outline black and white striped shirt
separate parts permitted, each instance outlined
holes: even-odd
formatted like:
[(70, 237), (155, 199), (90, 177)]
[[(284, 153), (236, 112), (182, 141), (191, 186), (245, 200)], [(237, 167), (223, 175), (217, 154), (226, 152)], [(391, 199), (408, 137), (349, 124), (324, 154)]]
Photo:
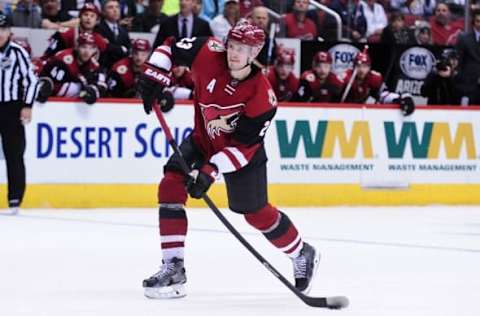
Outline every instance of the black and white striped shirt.
[(22, 102), (24, 106), (31, 107), (33, 104), (36, 94), (38, 80), (36, 75), (34, 74), (32, 65), (28, 53), (19, 45), (9, 40), (3, 50), (0, 50), (0, 107), (2, 103), (18, 101)]

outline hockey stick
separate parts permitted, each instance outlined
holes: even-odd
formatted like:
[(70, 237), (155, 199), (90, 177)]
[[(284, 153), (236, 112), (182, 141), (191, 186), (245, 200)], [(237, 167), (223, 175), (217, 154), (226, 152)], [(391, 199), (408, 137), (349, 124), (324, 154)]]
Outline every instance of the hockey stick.
[(267, 63), (266, 67), (268, 68), (272, 63), (272, 60), (271, 60), (273, 53), (273, 48), (274, 44), (276, 27), (276, 23), (272, 22), (270, 26), (269, 37), (269, 45), (267, 53)]
[(355, 65), (354, 68), (354, 69), (350, 79), (345, 89), (341, 99), (340, 102), (341, 103), (343, 103), (347, 97), (350, 91), (354, 81), (357, 75), (358, 69)]
[[(323, 297), (311, 297), (304, 294), (296, 288), (281, 274), (258, 252), (251, 246), (223, 215), (206, 193), (203, 195), (203, 199), (218, 218), (226, 227), (240, 242), (245, 247), (276, 277), (298, 297), (305, 303), (310, 306), (315, 307), (334, 309), (340, 309), (348, 306), (349, 302), (347, 298), (343, 296)], [(165, 134), (168, 142), (178, 156), (181, 167), (183, 169), (184, 173), (188, 175), (191, 171), (184, 158), (179, 148), (172, 135), (168, 125), (158, 105), (154, 104), (153, 108), (162, 128), (163, 128)]]

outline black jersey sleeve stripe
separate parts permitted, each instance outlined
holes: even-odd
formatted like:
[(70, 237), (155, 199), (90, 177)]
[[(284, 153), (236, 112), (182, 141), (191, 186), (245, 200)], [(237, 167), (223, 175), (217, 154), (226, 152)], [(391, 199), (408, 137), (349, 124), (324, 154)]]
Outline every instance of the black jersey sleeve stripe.
[(237, 126), (233, 134), (232, 133), (232, 138), (241, 143), (248, 146), (263, 142), (264, 134), (262, 130), (266, 129), (270, 125), (271, 121), (274, 116), (276, 112), (276, 107), (258, 116), (253, 118), (243, 115), (238, 119)]

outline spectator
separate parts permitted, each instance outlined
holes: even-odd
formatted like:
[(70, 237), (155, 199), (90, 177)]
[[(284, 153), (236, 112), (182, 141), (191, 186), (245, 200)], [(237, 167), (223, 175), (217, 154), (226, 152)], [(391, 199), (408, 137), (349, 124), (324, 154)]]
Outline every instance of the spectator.
[(251, 13), (255, 7), (259, 6), (263, 6), (263, 4), (262, 0), (239, 0), (240, 12), (240, 16), (242, 17), (246, 17), (251, 14)]
[(463, 29), (462, 21), (453, 21), (451, 17), (451, 13), (449, 8), (447, 4), (443, 3), (438, 3), (435, 9), (433, 18), (431, 17), (430, 21), (433, 43), (435, 45), (446, 46), (451, 45), (455, 45), (458, 37)]
[(427, 98), (427, 104), (432, 105), (459, 105), (461, 100), (461, 93), (457, 87), (456, 80), (455, 71), (450, 59), (448, 56), (442, 56), (437, 63), (436, 68), (426, 79), (421, 89), (421, 95)]
[(99, 49), (100, 53), (102, 53), (106, 51), (108, 44), (106, 39), (98, 33), (94, 32), (94, 29), (97, 23), (100, 14), (96, 6), (91, 3), (86, 3), (80, 12), (80, 22), (78, 28), (73, 28), (61, 29), (52, 35), (49, 41), (49, 46), (42, 57), (43, 61), (60, 51), (68, 48), (72, 48), (76, 45), (78, 34), (86, 32), (93, 34), (96, 44)]
[[(311, 19), (315, 23), (319, 40), (326, 41), (330, 41), (332, 42), (337, 41), (337, 28), (338, 28), (336, 20), (330, 15), (323, 10), (317, 9), (309, 9), (307, 13), (306, 17)], [(323, 0), (319, 2), (327, 6), (327, 1)]]
[(471, 32), (466, 33), (460, 36), (457, 47), (459, 58), (459, 79), (462, 95), (468, 97), (470, 104), (480, 105), (480, 10), (476, 10), (472, 12), (473, 28)]
[(199, 17), (206, 18), (205, 21), (210, 21), (221, 13), (224, 9), (224, 0), (203, 0), (202, 2), (202, 6), (199, 14), (198, 15)]
[[(129, 7), (130, 14), (128, 15), (135, 17), (139, 15), (143, 15), (146, 11), (148, 6), (146, 5), (144, 0), (133, 0)], [(148, 1), (149, 5), (150, 5), (152, 1)]]
[[(212, 20), (214, 18), (223, 12), (226, 0), (203, 0), (202, 10), (198, 14), (199, 17), (204, 18), (208, 21)], [(261, 0), (239, 0), (240, 17), (246, 17), (252, 12), (254, 8), (258, 6), (262, 6), (263, 4)]]
[[(341, 16), (342, 24), (342, 30), (343, 36), (350, 39), (354, 41), (359, 41), (364, 38), (367, 30), (367, 23), (361, 7), (358, 0), (354, 0), (350, 2), (349, 0), (332, 0), (330, 7)], [(332, 22), (328, 23), (331, 24)]]
[(180, 9), (180, 5), (179, 1), (173, 0), (166, 0), (168, 1), (164, 1), (164, 5), (162, 9), (162, 12), (168, 16), (172, 16), (179, 13)]
[(45, 29), (54, 29), (58, 30), (65, 27), (74, 27), (78, 26), (79, 20), (76, 18), (74, 18), (64, 11), (60, 10), (60, 0), (44, 0), (41, 2), (42, 8), (42, 21), (41, 26)]
[(39, 92), (37, 97), (37, 101), (44, 102), (51, 96), (79, 97), (88, 104), (92, 104), (96, 102), (97, 98), (105, 92), (106, 88), (105, 78), (103, 74), (99, 72), (100, 67), (94, 57), (98, 48), (92, 33), (84, 32), (79, 34), (76, 48), (70, 48), (62, 51), (50, 58), (40, 74)]
[(61, 9), (71, 15), (76, 17), (80, 15), (82, 8), (86, 5), (84, 4), (90, 3), (94, 5), (97, 9), (99, 12), (101, 8), (101, 0), (61, 0)]
[(208, 16), (204, 14), (203, 9), (203, 0), (195, 0), (195, 3), (193, 9), (193, 13), (198, 17), (210, 23), (212, 19)]
[(432, 45), (433, 43), (431, 33), (430, 25), (428, 22), (424, 21), (416, 21), (415, 26), (413, 31), (414, 33), (414, 43), (420, 45), (426, 46), (427, 45)]
[(153, 46), (154, 48), (162, 44), (166, 38), (173, 36), (177, 41), (183, 38), (187, 38), (203, 36), (213, 36), (209, 25), (209, 23), (193, 15), (193, 10), (194, 0), (179, 0), (180, 6), (180, 13), (165, 19), (161, 25)]
[(294, 49), (281, 48), (279, 52), (275, 61), (274, 66), (269, 68), (267, 77), (277, 97), (278, 101), (290, 101), (292, 97), (297, 90), (299, 85), (299, 80), (293, 72), (293, 68), (295, 63), (295, 53)]
[(104, 17), (96, 28), (96, 31), (109, 41), (106, 51), (101, 57), (101, 65), (107, 69), (109, 69), (114, 63), (123, 58), (128, 56), (131, 44), (129, 35), (127, 30), (118, 24), (120, 17), (120, 5), (118, 0), (106, 0), (103, 4), (103, 15)]
[(264, 31), (266, 35), (265, 39), (265, 43), (261, 50), (256, 59), (262, 66), (266, 66), (270, 65), (272, 61), (276, 59), (276, 54), (277, 48), (275, 39), (271, 40), (270, 36), (269, 23), (269, 17), (268, 12), (266, 7), (258, 6), (253, 9), (251, 16), (252, 23), (258, 26)]
[[(138, 14), (139, 15), (145, 11), (145, 5), (143, 4), (143, 0), (118, 0), (119, 6), (120, 17), (118, 21), (118, 24), (123, 27), (128, 31), (131, 31), (134, 17)], [(102, 0), (102, 8), (105, 4), (105, 0)], [(137, 9), (140, 11), (137, 13)]]
[(383, 30), (387, 25), (387, 19), (384, 8), (381, 4), (377, 3), (377, 0), (369, 0), (365, 1), (361, 0), (360, 3), (364, 15), (366, 20), (367, 28), (366, 37), (371, 41), (376, 41), (371, 39), (373, 37), (379, 38)]
[(419, 16), (423, 17), (427, 17), (431, 16), (435, 8), (436, 0), (390, 0), (390, 8), (405, 14)]
[(306, 17), (307, 12), (309, 4), (309, 0), (295, 0), (293, 7), (293, 12), (285, 15), (284, 20), (286, 31), (287, 37), (292, 38), (297, 38), (301, 39), (310, 40), (316, 39), (317, 35), (317, 31), (315, 23), (310, 19)]
[(18, 27), (40, 28), (42, 23), (41, 14), (41, 10), (39, 6), (32, 0), (21, 0), (17, 3), (12, 15), (12, 20), (13, 26)]
[(343, 81), (336, 76), (331, 70), (332, 60), (331, 56), (328, 52), (320, 51), (315, 54), (312, 63), (312, 69), (304, 72), (301, 77), (299, 87), (293, 98), (294, 101), (307, 102), (339, 102), (341, 97), (341, 93), (344, 85)]
[(214, 36), (221, 40), (225, 40), (227, 35), (229, 31), (238, 21), (240, 17), (239, 4), (239, 0), (225, 0), (224, 12), (213, 19), (210, 23), (210, 27), (212, 31)]
[(145, 39), (135, 39), (132, 44), (132, 56), (121, 59), (112, 66), (110, 70), (107, 82), (108, 90), (108, 94), (113, 97), (124, 98), (132, 98), (137, 96), (136, 83), (141, 73), (141, 68), (143, 64), (147, 59), (150, 53), (151, 49), (149, 41)]
[(393, 12), (390, 16), (390, 24), (382, 31), (380, 42), (384, 44), (391, 45), (397, 45), (395, 44), (405, 45), (409, 44), (413, 42), (412, 34), (405, 26), (404, 15), (399, 12)]
[(150, 0), (149, 5), (146, 9), (142, 14), (135, 16), (135, 17), (132, 23), (132, 31), (137, 32), (153, 32), (158, 33), (158, 28), (161, 23), (166, 20), (167, 16), (166, 14), (162, 13), (162, 8), (165, 0)]
[[(451, 12), (455, 19), (456, 18), (463, 18), (465, 15), (466, 0), (447, 0), (445, 1), (449, 7)], [(473, 8), (476, 2), (478, 3), (478, 1), (476, 0), (472, 0), (474, 1), (470, 1), (470, 7), (473, 11)]]

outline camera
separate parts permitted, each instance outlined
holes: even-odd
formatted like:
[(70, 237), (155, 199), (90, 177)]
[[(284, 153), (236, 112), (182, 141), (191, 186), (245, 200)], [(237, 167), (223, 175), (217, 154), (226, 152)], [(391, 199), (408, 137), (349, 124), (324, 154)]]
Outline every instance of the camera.
[(444, 71), (448, 70), (449, 66), (451, 69), (451, 65), (449, 60), (447, 59), (443, 59), (443, 58), (439, 60), (436, 65), (437, 72), (440, 71)]

